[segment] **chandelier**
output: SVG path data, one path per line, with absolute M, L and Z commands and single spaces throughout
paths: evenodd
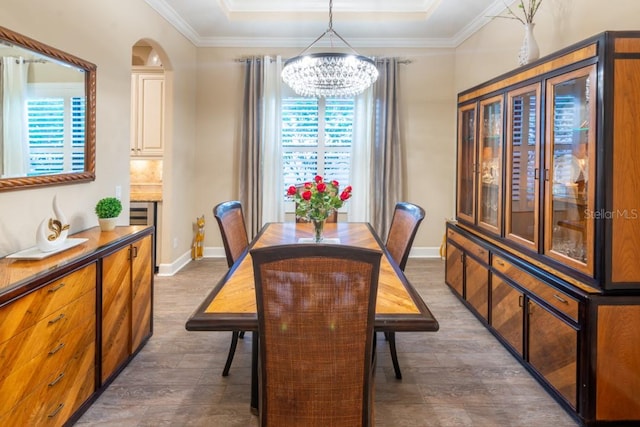
M 378 76 L 378 72 L 373 61 L 369 58 L 358 54 L 333 28 L 332 6 L 333 0 L 329 1 L 329 25 L 327 30 L 315 40 L 297 56 L 286 61 L 281 74 L 283 81 L 299 95 L 313 97 L 348 97 L 356 95 L 362 92 L 375 82 Z M 337 36 L 353 53 L 305 53 L 327 35 L 332 42 L 332 36 Z

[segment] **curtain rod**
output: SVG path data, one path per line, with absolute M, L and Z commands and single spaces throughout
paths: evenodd
M 242 63 L 251 60 L 251 57 L 242 57 L 234 59 L 234 62 Z M 409 59 L 405 59 L 403 60 L 398 60 L 397 63 L 400 64 L 411 64 L 413 61 Z M 385 57 L 375 58 L 374 56 L 373 60 L 380 59 L 385 59 Z M 258 60 L 262 60 L 262 57 L 259 57 Z M 274 59 L 271 59 L 271 62 L 274 62 Z

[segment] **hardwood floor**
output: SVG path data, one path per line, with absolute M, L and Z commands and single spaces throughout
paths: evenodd
M 405 272 L 440 322 L 440 331 L 433 333 L 397 333 L 396 339 L 403 378 L 400 382 L 395 379 L 387 345 L 382 334 L 378 335 L 378 361 L 376 373 L 376 427 L 508 426 L 559 427 L 578 425 L 451 293 L 444 283 L 444 261 L 429 259 L 410 259 Z M 155 277 L 154 334 L 145 347 L 75 425 L 106 426 L 189 426 L 238 427 L 257 426 L 257 419 L 249 411 L 251 338 L 249 334 L 239 343 L 229 377 L 221 376 L 231 337 L 231 332 L 189 332 L 184 329 L 185 321 L 226 270 L 226 261 L 222 259 L 204 259 L 190 264 L 173 277 Z

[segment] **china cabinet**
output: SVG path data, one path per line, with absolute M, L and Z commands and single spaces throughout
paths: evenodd
M 640 175 L 637 136 L 640 130 L 640 32 L 605 32 L 458 94 L 458 116 L 456 221 L 447 223 L 446 282 L 459 298 L 577 420 L 586 425 L 637 425 L 640 421 L 640 400 L 628 397 L 640 395 L 640 257 Z
M 153 227 L 117 227 L 113 232 L 103 232 L 98 227 L 76 234 L 72 237 L 88 239 L 83 244 L 39 260 L 0 258 L 0 358 L 2 365 L 0 372 L 0 425 L 41 425 L 60 426 L 73 424 L 152 334 L 152 255 L 150 250 Z M 127 311 L 131 313 L 127 328 L 123 328 L 127 337 L 127 352 L 117 366 L 109 366 L 109 361 L 99 356 L 108 353 L 109 319 L 122 317 L 122 312 L 109 303 L 113 283 L 120 284 L 131 291 Z M 117 254 L 125 254 L 121 264 L 113 264 Z M 133 340 L 129 345 L 129 334 Z

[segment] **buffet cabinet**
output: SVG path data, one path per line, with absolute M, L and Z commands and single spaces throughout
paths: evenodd
M 85 238 L 86 242 L 60 253 L 41 259 L 0 259 L 0 394 L 0 425 L 58 426 L 72 424 L 152 335 L 152 308 L 153 262 L 150 251 L 153 227 L 118 227 L 112 232 L 102 232 L 97 228 L 75 234 L 73 238 Z M 127 320 L 117 322 L 126 343 L 111 342 L 114 318 Z M 111 361 L 111 353 L 119 345 L 125 349 L 115 363 Z M 122 295 L 119 306 L 110 303 L 113 294 Z
M 640 296 L 640 167 L 640 145 L 637 137 L 640 133 L 640 32 L 605 32 L 458 94 L 456 221 L 447 224 L 446 282 L 454 292 L 566 409 L 585 425 L 614 424 L 637 425 L 640 421 Z

